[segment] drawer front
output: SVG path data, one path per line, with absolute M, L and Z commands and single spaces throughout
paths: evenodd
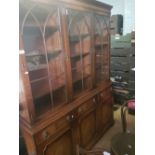
M 46 128 L 39 132 L 35 135 L 35 140 L 37 145 L 41 143 L 46 140 L 56 132 L 56 126 L 54 123 L 52 124 Z
M 100 93 L 99 95 L 101 102 L 103 102 L 108 99 L 108 98 L 112 96 L 112 92 L 111 88 L 108 89 Z
M 62 129 L 66 127 L 69 127 L 70 123 L 72 119 L 73 115 L 69 114 L 65 116 L 56 121 L 46 128 L 39 132 L 35 135 L 35 140 L 37 145 L 47 140 L 52 136 Z
M 88 111 L 95 108 L 97 102 L 97 98 L 95 97 L 93 97 L 93 98 L 84 103 L 79 107 L 78 107 L 77 111 L 77 115 L 80 116 L 83 114 L 87 113 Z

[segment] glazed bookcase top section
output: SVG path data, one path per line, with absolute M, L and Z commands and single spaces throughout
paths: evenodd
M 61 0 L 64 4 L 60 5 L 60 0 L 58 2 L 54 1 L 40 0 L 36 1 L 32 0 L 30 1 L 24 1 L 20 3 L 19 14 L 19 25 L 21 42 L 20 40 L 21 48 L 25 53 L 20 54 L 21 78 L 21 93 L 24 98 L 23 105 L 25 112 L 28 108 L 28 114 L 23 114 L 31 117 L 30 120 L 36 121 L 48 114 L 67 105 L 79 97 L 84 96 L 90 91 L 103 83 L 104 86 L 109 79 L 109 22 L 109 17 L 107 16 L 110 12 L 106 15 L 93 11 L 96 9 L 91 4 L 83 6 L 83 3 L 79 1 L 71 1 L 71 5 L 69 0 Z M 80 5 L 79 7 L 73 6 L 74 2 Z M 102 6 L 103 12 L 109 10 Z M 91 10 L 91 8 L 95 9 Z
M 33 104 L 35 111 L 35 116 L 39 116 L 52 109 L 67 102 L 66 73 L 64 62 L 64 56 L 62 40 L 61 34 L 60 15 L 58 7 L 37 4 L 35 5 L 31 5 L 31 7 L 25 6 L 20 6 L 20 29 L 22 37 L 24 47 L 23 48 L 25 52 L 25 58 L 26 62 L 25 66 L 27 66 L 27 72 L 29 77 L 30 85 L 32 93 Z M 61 94 L 61 98 L 59 97 Z

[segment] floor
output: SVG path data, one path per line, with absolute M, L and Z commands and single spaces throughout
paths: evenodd
M 95 148 L 102 147 L 106 149 L 108 151 L 110 151 L 110 141 L 113 135 L 114 135 L 119 132 L 122 132 L 121 118 L 120 115 L 120 105 L 116 105 L 114 108 L 114 117 L 115 123 L 105 134 L 94 147 Z M 135 116 L 130 114 L 127 114 L 127 132 L 135 133 Z

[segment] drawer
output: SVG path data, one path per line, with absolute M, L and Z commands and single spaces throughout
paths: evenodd
M 93 97 L 93 98 L 84 103 L 79 107 L 78 106 L 77 113 L 78 111 L 78 116 L 80 116 L 80 115 L 85 113 L 88 112 L 90 111 L 88 110 L 94 109 L 96 105 L 97 100 L 96 97 Z
M 41 131 L 36 134 L 35 136 L 35 140 L 37 145 L 47 140 L 52 136 L 62 129 L 69 126 L 71 121 L 72 119 L 73 121 L 74 115 L 69 114 L 57 120 L 53 123 Z
M 56 124 L 56 129 L 59 130 L 70 125 L 71 121 L 74 120 L 75 116 L 75 115 L 71 113 L 67 115 L 58 120 L 57 120 L 55 124 Z
M 52 124 L 46 128 L 36 134 L 34 138 L 35 138 L 36 144 L 38 145 L 49 138 L 51 136 L 56 132 L 56 126 L 54 122 L 53 124 Z
M 108 89 L 104 91 L 99 94 L 101 101 L 103 102 L 108 98 L 112 96 L 112 91 L 110 87 L 109 89 Z

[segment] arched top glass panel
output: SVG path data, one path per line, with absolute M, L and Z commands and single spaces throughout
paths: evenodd
M 106 16 L 100 15 L 95 14 L 94 16 L 95 26 L 95 32 L 94 36 L 95 42 L 95 50 L 96 62 L 95 66 L 96 70 L 96 83 L 99 84 L 108 78 L 109 66 L 108 62 L 110 61 L 108 60 L 109 54 L 109 25 L 108 20 L 109 20 Z
M 72 70 L 73 88 L 73 96 L 75 96 L 84 91 L 91 88 L 92 79 L 91 62 L 91 55 L 92 51 L 91 44 L 91 26 L 90 22 L 91 18 L 89 13 L 83 12 L 81 13 L 80 11 L 69 9 L 68 12 L 68 23 L 69 41 L 71 56 L 71 66 Z
M 32 5 L 34 6 L 29 6 L 23 7 L 22 5 L 21 12 L 23 8 L 23 12 L 20 18 L 20 28 L 23 39 L 25 55 L 31 87 L 33 99 L 34 104 L 37 116 L 43 114 L 43 113 L 52 109 L 57 106 L 61 105 L 67 102 L 66 79 L 66 72 L 64 62 L 64 57 L 62 41 L 60 29 L 60 13 L 59 9 L 55 6 L 39 5 Z M 59 97 L 61 93 L 61 98 Z

